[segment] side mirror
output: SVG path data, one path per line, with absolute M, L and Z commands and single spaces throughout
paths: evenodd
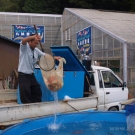
M 124 90 L 124 87 L 126 87 L 126 82 L 123 82 L 122 90 Z

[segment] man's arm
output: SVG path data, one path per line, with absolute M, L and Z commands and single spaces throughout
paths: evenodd
M 22 40 L 22 44 L 24 45 L 28 42 L 32 40 L 36 40 L 40 41 L 41 39 L 41 37 L 39 35 L 35 34 L 36 35 L 29 36 L 23 39 Z

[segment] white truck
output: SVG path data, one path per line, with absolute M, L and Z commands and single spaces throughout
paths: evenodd
M 92 110 L 97 110 L 106 111 L 110 110 L 112 111 L 121 110 L 122 108 L 121 102 L 127 101 L 128 97 L 128 89 L 125 84 L 111 69 L 103 67 L 97 66 L 91 66 L 92 71 L 88 71 L 91 73 L 89 84 L 90 90 L 84 94 L 88 94 L 88 97 L 78 98 L 67 98 L 58 102 L 58 104 L 55 104 L 55 101 L 47 102 L 36 103 L 26 104 L 19 104 L 15 101 L 17 101 L 17 90 L 0 90 L 0 126 L 10 125 L 16 123 L 20 122 L 26 119 L 30 119 L 43 116 L 50 115 L 54 114 L 54 109 L 56 106 L 57 110 L 56 109 L 57 113 L 64 113 L 76 111 L 81 112 L 81 111 Z
M 121 110 L 122 108 L 120 103 L 123 101 L 126 101 L 128 98 L 128 88 L 126 87 L 126 83 L 121 80 L 111 69 L 103 67 L 97 66 L 92 66 L 93 74 L 94 78 L 95 86 L 92 85 L 91 87 L 95 92 L 95 93 L 98 97 L 98 104 L 97 109 L 103 111 L 108 111 L 106 110 L 114 111 Z

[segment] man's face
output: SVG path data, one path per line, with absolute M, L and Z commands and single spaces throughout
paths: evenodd
M 32 49 L 33 49 L 38 46 L 39 42 L 38 40 L 32 40 L 34 41 L 29 41 L 29 44 Z

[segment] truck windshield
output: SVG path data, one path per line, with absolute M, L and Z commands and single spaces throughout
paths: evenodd
M 114 74 L 108 71 L 102 71 L 103 81 L 105 89 L 106 88 L 118 87 L 122 87 L 122 83 L 116 78 Z

